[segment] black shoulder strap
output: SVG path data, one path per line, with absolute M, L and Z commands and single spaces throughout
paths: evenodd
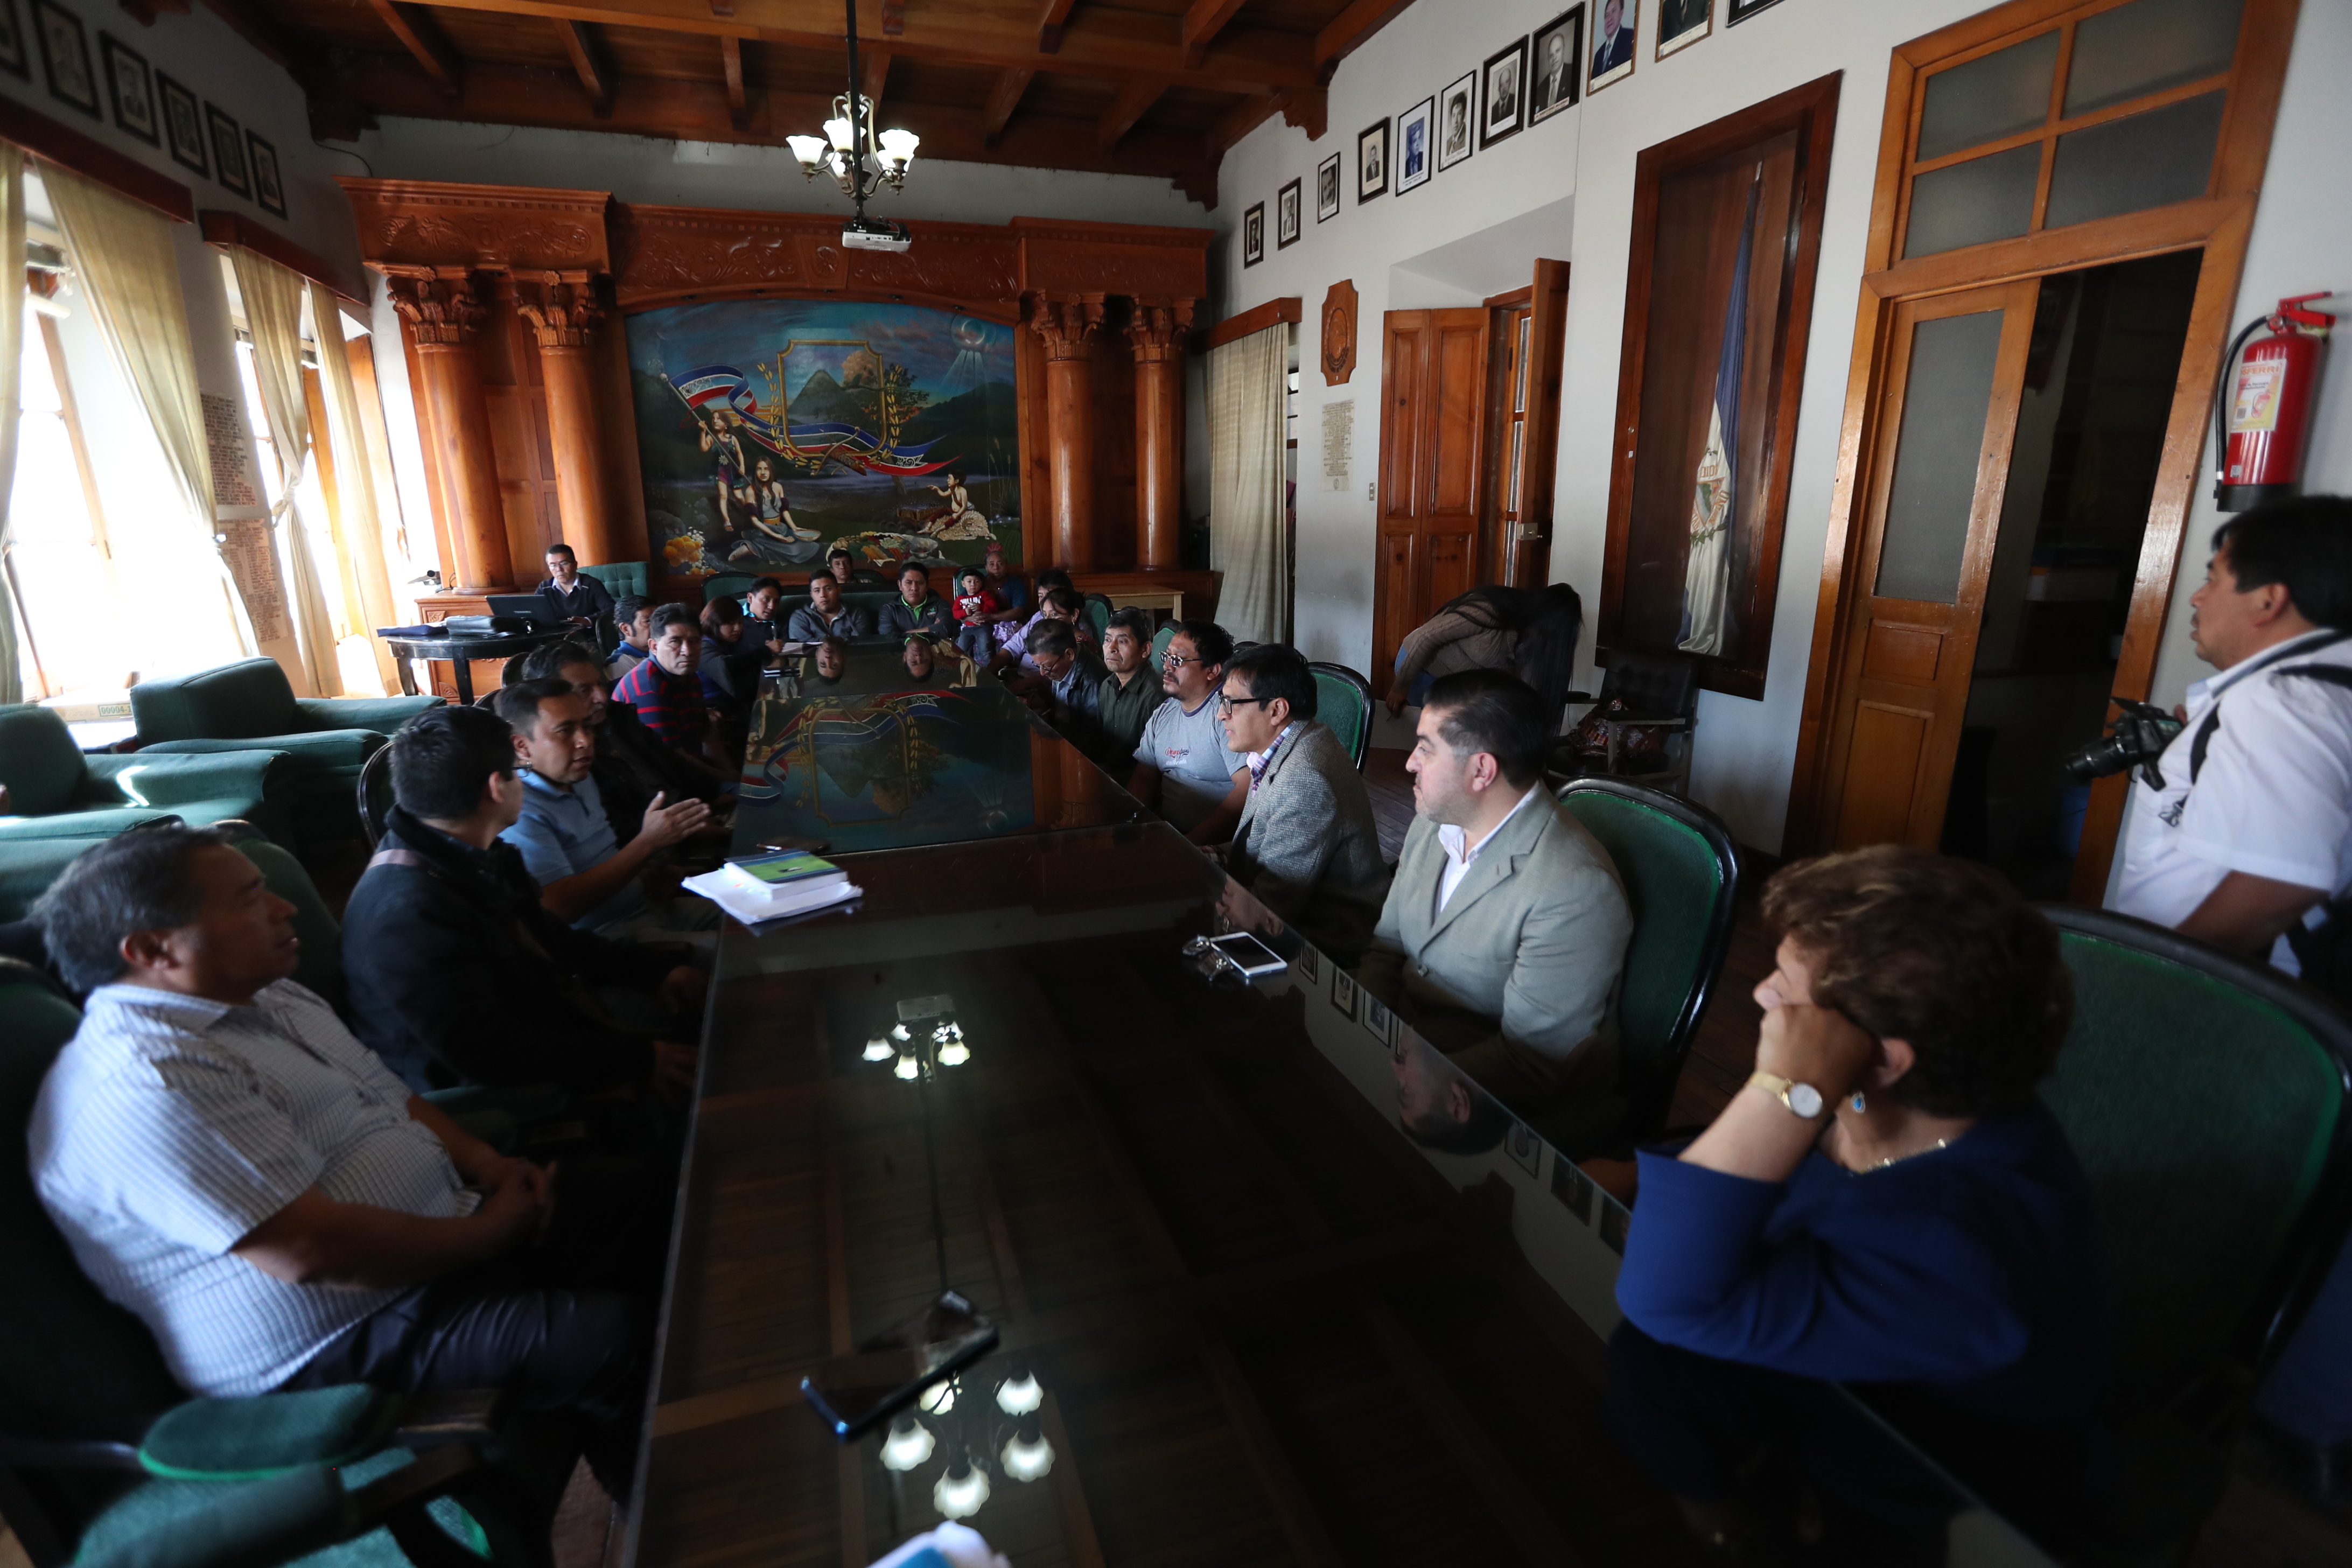
M 2190 757 L 2190 784 L 2194 786 L 2209 750 L 2211 739 L 2220 726 L 2220 701 L 2218 698 L 2192 739 Z M 2352 668 L 2326 665 L 2306 665 L 2283 668 L 2275 670 L 2275 674 L 2304 676 L 2347 689 L 2352 689 Z M 2297 654 L 2316 652 L 2351 639 L 2352 632 L 2340 632 L 2324 641 L 2294 650 Z

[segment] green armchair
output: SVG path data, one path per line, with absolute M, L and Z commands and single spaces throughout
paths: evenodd
M 550 1522 L 577 1452 L 558 1426 L 531 1417 L 500 1420 L 494 1392 L 404 1398 L 357 1384 L 242 1399 L 187 1399 L 143 1325 L 90 1285 L 41 1205 L 28 1170 L 26 1131 L 41 1079 L 80 1021 L 28 965 L 0 959 L 0 1248 L 9 1259 L 9 1287 L 0 1293 L 0 1495 L 7 1498 L 7 1522 L 38 1568 L 260 1568 L 301 1558 L 311 1568 L 362 1568 L 466 1562 L 544 1568 Z
M 439 697 L 396 697 L 378 699 L 302 699 L 295 697 L 282 668 L 270 658 L 256 658 L 189 675 L 139 682 L 130 692 L 142 756 L 233 751 L 258 746 L 289 752 L 289 803 L 297 833 L 306 839 L 349 837 L 357 830 L 350 805 L 361 767 L 388 736 L 417 713 L 442 704 Z
M 40 841 L 100 839 L 171 815 L 202 826 L 226 817 L 246 817 L 283 841 L 290 826 L 282 801 L 286 752 L 255 743 L 201 755 L 83 753 L 61 718 L 49 709 L 27 704 L 0 708 L 0 782 L 9 789 L 11 816 L 0 816 L 0 865 L 10 848 Z
M 649 574 L 647 565 L 644 561 L 582 565 L 579 570 L 583 575 L 593 577 L 602 583 L 615 600 L 629 596 L 645 597 L 648 592 Z

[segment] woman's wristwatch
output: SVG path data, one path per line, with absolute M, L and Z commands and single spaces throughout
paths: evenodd
M 1811 1085 L 1758 1069 L 1751 1075 L 1748 1083 L 1760 1087 L 1776 1097 L 1794 1114 L 1807 1121 L 1815 1120 L 1822 1113 L 1825 1102 L 1819 1089 Z

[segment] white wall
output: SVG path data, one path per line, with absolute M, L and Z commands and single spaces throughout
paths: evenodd
M 1571 271 L 1551 574 L 1598 603 L 1636 156 L 1643 149 L 1832 71 L 1843 72 L 1790 488 L 1767 691 L 1759 702 L 1708 693 L 1702 698 L 1692 790 L 1750 845 L 1777 851 L 1781 840 L 1827 527 L 1890 53 L 1895 45 L 1985 8 L 1979 0 L 1787 0 L 1729 29 L 1717 0 L 1715 36 L 1655 62 L 1654 5 L 1643 6 L 1635 74 L 1402 196 L 1381 196 L 1317 226 L 1311 213 L 1316 163 L 1338 150 L 1351 191 L 1356 131 L 1413 106 L 1560 9 L 1554 0 L 1422 0 L 1344 62 L 1330 87 L 1329 132 L 1318 142 L 1275 121 L 1238 143 L 1222 166 L 1217 225 L 1231 235 L 1247 207 L 1303 177 L 1310 210 L 1298 245 L 1267 258 L 1244 269 L 1234 241 L 1221 247 L 1227 314 L 1286 294 L 1307 300 L 1307 361 L 1315 359 L 1315 313 L 1329 283 L 1350 277 L 1360 295 L 1358 367 L 1350 384 L 1328 389 L 1311 373 L 1300 396 L 1302 442 L 1318 435 L 1323 403 L 1352 396 L 1357 404 L 1356 471 L 1345 495 L 1316 489 L 1311 458 L 1299 495 L 1298 639 L 1308 655 L 1363 667 L 1370 658 L 1374 504 L 1368 493 L 1377 453 L 1382 311 L 1462 301 L 1508 257 L 1524 279 L 1538 254 L 1515 219 L 1572 199 Z M 2283 293 L 2352 284 L 2352 224 L 2334 150 L 2352 140 L 2352 98 L 2321 80 L 2352 55 L 2352 0 L 2305 0 L 2267 185 L 2275 195 L 2257 220 L 2242 316 Z M 2314 476 L 2352 489 L 2352 371 L 2340 366 L 2320 410 Z M 1430 254 L 1476 257 L 1480 277 L 1428 278 Z M 2158 679 L 2180 683 L 2179 661 L 2168 645 Z

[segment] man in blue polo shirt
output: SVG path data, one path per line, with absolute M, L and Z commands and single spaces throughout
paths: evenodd
M 708 826 L 709 812 L 705 803 L 689 797 L 671 805 L 656 794 L 637 832 L 625 845 L 616 841 L 593 776 L 594 738 L 590 702 L 564 680 L 552 679 L 509 684 L 496 698 L 496 710 L 512 731 L 524 797 L 520 817 L 499 836 L 517 849 L 541 889 L 541 903 L 560 920 L 614 940 L 685 942 L 707 963 L 714 949 L 720 910 L 708 900 L 686 896 L 658 902 L 648 894 L 641 874 L 656 854 Z

